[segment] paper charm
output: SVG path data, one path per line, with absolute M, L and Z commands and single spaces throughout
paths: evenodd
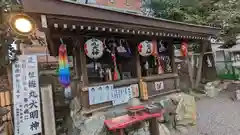
M 152 55 L 153 51 L 153 43 L 146 40 L 142 42 L 138 45 L 138 51 L 141 56 L 148 56 Z
M 97 89 L 97 94 L 98 92 L 97 96 L 98 94 L 97 98 L 98 96 L 97 100 L 98 98 L 98 103 L 104 103 L 105 102 L 104 99 L 104 95 L 105 97 L 104 93 L 105 94 L 102 87 L 100 85 Z
M 166 51 L 166 47 L 165 49 L 162 39 L 160 42 L 159 40 L 159 46 L 161 47 L 157 47 L 158 49 L 159 54 L 160 53 Z
M 127 41 L 123 39 L 120 39 L 119 44 L 120 45 L 116 47 L 117 52 L 119 56 L 126 57 L 127 57 L 127 58 L 132 56 L 131 50 L 129 46 Z
M 199 57 L 197 57 L 196 60 L 196 67 L 200 66 L 199 65 Z
M 154 40 L 152 42 L 152 54 L 157 61 L 158 70 L 158 74 L 162 74 L 164 71 L 161 65 L 161 61 L 159 55 L 157 44 L 157 42 L 158 41 Z
M 113 85 L 106 85 L 102 86 L 104 93 L 104 102 L 107 102 L 112 100 L 111 95 Z
M 207 57 L 207 61 L 208 67 L 212 67 L 212 63 L 208 55 Z
M 133 97 L 139 97 L 140 96 L 139 93 L 139 89 L 138 84 L 134 84 L 130 85 L 130 86 L 132 90 L 132 93 Z
M 172 72 L 172 69 L 170 65 L 171 64 L 170 57 L 168 55 L 165 60 L 166 60 L 166 68 L 167 72 Z
M 160 74 L 164 73 L 164 71 L 161 65 L 161 61 L 160 57 L 155 57 L 157 58 L 158 68 L 158 74 Z
M 84 49 L 85 53 L 89 58 L 94 59 L 100 59 L 98 58 L 102 57 L 104 50 L 104 46 L 102 41 L 98 39 L 93 38 L 88 40 L 87 41 L 84 45 Z
M 182 69 L 181 68 L 181 64 L 178 64 L 177 67 L 178 70 Z
M 128 100 L 134 97 L 133 92 L 131 91 L 133 91 L 131 86 L 130 86 L 126 88 L 127 90 L 128 96 L 127 103 L 128 101 Z
M 147 60 L 145 64 L 144 63 L 144 67 L 147 71 L 149 68 L 149 64 Z
M 90 87 L 88 88 L 89 98 L 89 103 L 90 105 L 97 104 L 97 101 L 96 96 L 97 98 L 96 88 L 94 87 Z
M 72 99 L 73 98 L 72 91 L 70 86 L 69 86 L 65 88 L 64 91 L 64 97 L 67 99 Z

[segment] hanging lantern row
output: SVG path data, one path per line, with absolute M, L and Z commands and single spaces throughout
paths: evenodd
M 63 26 L 61 26 L 61 28 L 74 30 L 78 29 L 82 30 L 95 31 L 103 31 L 115 33 L 127 33 L 137 35 L 145 35 L 154 36 L 171 37 L 187 39 L 205 40 L 209 40 L 209 38 L 205 37 L 198 36 L 182 35 L 176 33 L 160 32 L 145 31 L 141 30 L 135 30 L 119 28 L 110 28 L 94 26 L 86 26 L 80 25 L 82 26 L 77 27 L 77 25 L 71 25 L 63 24 Z M 55 30 L 56 29 L 60 27 L 59 24 L 55 23 L 54 26 Z

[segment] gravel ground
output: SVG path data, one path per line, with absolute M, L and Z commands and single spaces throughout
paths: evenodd
M 229 97 L 230 93 L 221 93 L 218 97 L 214 98 L 203 97 L 201 100 L 197 101 L 197 114 L 198 112 L 197 119 L 197 123 L 196 127 L 192 128 L 189 128 L 188 134 L 186 135 L 240 135 L 240 101 L 232 101 Z M 179 133 L 175 133 L 172 135 L 180 135 Z

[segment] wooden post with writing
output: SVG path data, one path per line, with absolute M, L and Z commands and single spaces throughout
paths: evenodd
M 54 109 L 53 98 L 52 87 L 49 83 L 49 85 L 45 85 L 41 86 L 41 92 L 42 108 L 43 115 L 44 129 L 44 135 L 56 135 L 56 131 L 55 118 Z

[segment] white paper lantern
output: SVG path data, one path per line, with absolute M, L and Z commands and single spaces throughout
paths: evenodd
M 104 46 L 102 41 L 98 39 L 93 38 L 88 40 L 87 41 L 84 45 L 84 49 L 85 53 L 89 58 L 93 59 L 97 59 L 101 57 L 102 57 L 104 50 Z
M 138 50 L 140 55 L 143 56 L 148 56 L 152 55 L 153 50 L 153 46 L 152 42 L 146 40 L 142 42 L 138 45 Z

